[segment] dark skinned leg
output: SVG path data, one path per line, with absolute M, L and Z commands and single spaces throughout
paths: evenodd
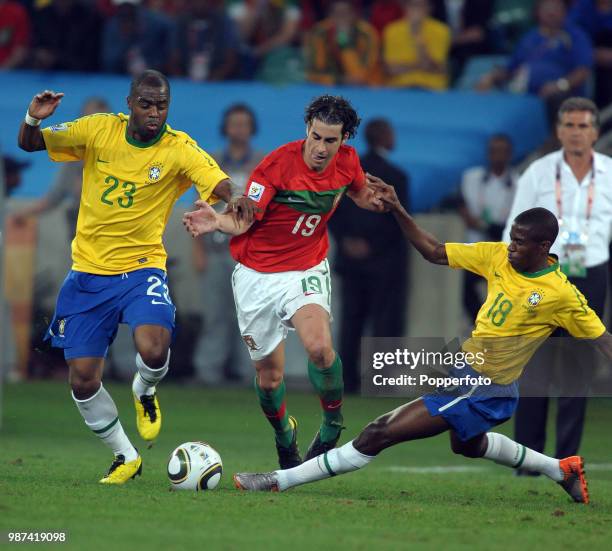
M 420 398 L 381 416 L 367 425 L 353 443 L 354 448 L 365 455 L 374 456 L 387 448 L 402 442 L 430 437 L 442 433 L 450 428 L 447 422 L 440 416 L 431 416 L 422 399 Z

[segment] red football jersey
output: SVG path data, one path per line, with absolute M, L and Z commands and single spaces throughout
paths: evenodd
M 318 264 L 326 257 L 329 246 L 327 223 L 346 190 L 358 191 L 365 186 L 365 176 L 354 148 L 343 144 L 326 169 L 319 173 L 309 168 L 303 160 L 302 151 L 304 140 L 299 140 L 280 147 L 264 158 L 251 175 L 244 194 L 256 202 L 261 211 L 256 215 L 256 220 L 246 233 L 232 238 L 230 244 L 231 254 L 235 260 L 257 271 L 264 272 L 304 271 Z

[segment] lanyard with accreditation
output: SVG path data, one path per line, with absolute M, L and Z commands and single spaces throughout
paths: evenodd
M 561 262 L 561 270 L 569 277 L 586 277 L 587 270 L 586 265 L 586 246 L 589 236 L 589 230 L 594 198 L 595 186 L 595 174 L 594 157 L 593 157 L 591 169 L 591 176 L 587 193 L 586 223 L 582 229 L 576 226 L 572 228 L 566 227 L 563 217 L 562 202 L 561 169 L 561 161 L 557 162 L 556 171 L 555 190 L 560 234 L 559 237 L 562 249 Z

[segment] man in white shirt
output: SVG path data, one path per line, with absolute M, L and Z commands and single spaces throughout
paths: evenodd
M 461 187 L 461 201 L 459 212 L 466 226 L 465 242 L 500 241 L 512 203 L 519 174 L 511 166 L 513 146 L 510 138 L 504 134 L 496 134 L 489 139 L 487 153 L 488 161 L 487 166 L 478 166 L 470 168 L 463 173 Z M 483 278 L 466 270 L 464 277 L 463 303 L 466 313 L 473 323 L 482 304 L 482 297 L 478 294 L 477 285 Z
M 556 214 L 560 228 L 559 235 L 550 252 L 558 255 L 563 270 L 586 298 L 590 307 L 602 318 L 607 289 L 610 228 L 612 217 L 612 159 L 592 150 L 599 134 L 598 110 L 593 102 L 584 98 L 569 98 L 563 102 L 558 112 L 557 134 L 563 149 L 547 155 L 531 164 L 520 179 L 504 235 L 504 241 L 509 241 L 510 224 L 517 214 L 531 207 L 544 207 Z M 574 378 L 574 389 L 566 390 L 558 402 L 556 458 L 575 454 L 580 444 L 586 408 L 585 388 L 578 390 L 580 381 Z M 526 397 L 521 399 L 516 414 L 516 441 L 540 451 L 544 448 L 548 397 Z M 593 366 L 593 358 L 588 350 L 581 350 L 579 364 L 571 366 L 576 376 L 584 375 L 582 383 L 589 380 Z M 530 379 L 539 378 L 549 384 L 555 365 L 540 365 L 526 371 L 521 384 L 528 384 Z

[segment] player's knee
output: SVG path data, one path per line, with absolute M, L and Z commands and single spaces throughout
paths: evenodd
M 71 372 L 69 380 L 70 386 L 75 398 L 79 400 L 84 400 L 91 397 L 99 390 L 101 382 L 99 378 L 95 376 L 78 374 L 80 373 Z
M 334 362 L 335 353 L 331 344 L 327 339 L 322 338 L 318 339 L 313 339 L 304 345 L 310 361 L 320 368 L 328 367 Z
M 469 443 L 459 441 L 461 440 L 452 439 L 451 442 L 451 448 L 454 453 L 465 457 L 472 458 L 477 458 L 482 456 L 481 450 L 479 446 L 471 442 Z
M 151 339 L 140 353 L 143 362 L 151 369 L 157 369 L 161 368 L 165 365 L 168 355 L 168 346 L 160 339 Z
M 282 373 L 270 370 L 266 370 L 258 372 L 258 378 L 257 383 L 260 389 L 266 392 L 270 392 L 274 391 L 279 388 L 282 382 L 283 378 Z

